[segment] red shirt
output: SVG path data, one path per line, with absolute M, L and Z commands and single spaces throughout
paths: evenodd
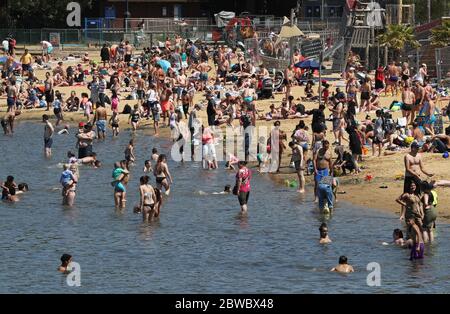
M 243 169 L 239 169 L 238 173 L 236 174 L 236 178 L 238 179 L 242 179 L 240 187 L 239 192 L 250 192 L 251 188 L 250 184 L 251 176 L 251 171 L 246 167 L 241 168 Z

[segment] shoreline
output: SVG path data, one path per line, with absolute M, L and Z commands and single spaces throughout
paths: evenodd
M 403 179 L 397 180 L 397 178 L 403 174 L 398 171 L 393 174 L 387 175 L 380 172 L 380 176 L 375 175 L 373 179 L 369 182 L 364 178 L 368 174 L 372 174 L 372 166 L 380 163 L 376 156 L 367 158 L 363 164 L 368 168 L 358 175 L 349 175 L 339 177 L 338 202 L 342 201 L 352 205 L 364 207 L 384 213 L 388 213 L 399 216 L 400 212 L 399 205 L 395 202 L 395 198 L 402 193 L 403 185 Z M 272 173 L 268 174 L 269 178 L 277 185 L 286 187 L 286 189 L 291 189 L 293 193 L 297 193 L 294 189 L 286 186 L 285 180 L 297 180 L 297 176 L 289 166 L 289 162 L 291 154 L 284 154 L 280 173 Z M 438 215 L 439 222 L 450 223 L 450 212 L 441 206 L 448 202 L 443 188 L 437 188 L 441 205 L 438 209 Z M 19 116 L 16 122 L 26 122 L 37 123 L 41 122 L 41 116 L 48 111 L 36 109 L 32 111 L 26 111 Z M 79 121 L 83 120 L 83 113 L 79 112 L 64 113 L 66 119 L 59 126 L 68 124 L 71 127 L 76 128 Z M 404 154 L 400 153 L 392 156 L 383 156 L 384 162 L 390 162 L 396 165 L 402 165 L 402 158 Z M 153 136 L 153 128 L 152 119 L 143 121 L 140 126 L 142 131 L 148 135 Z M 160 128 L 159 137 L 160 138 L 171 142 L 170 130 L 167 126 L 166 128 Z M 313 188 L 313 177 L 311 176 L 305 176 L 307 193 L 311 193 Z M 438 154 L 431 154 L 429 155 L 424 155 L 425 163 L 430 160 L 439 160 L 443 158 Z M 120 123 L 121 132 L 132 127 L 122 119 Z M 380 188 L 380 186 L 387 186 L 387 188 Z M 256 168 L 252 164 L 251 168 Z
M 358 206 L 362 206 L 383 212 L 399 214 L 400 208 L 394 200 L 403 192 L 403 179 L 397 181 L 395 178 L 403 175 L 404 170 L 403 157 L 407 150 L 389 156 L 375 157 L 364 156 L 362 164 L 366 169 L 357 175 L 350 175 L 338 177 L 340 184 L 340 190 L 346 194 L 338 194 L 338 200 L 342 200 Z M 450 159 L 444 159 L 438 154 L 424 154 L 424 167 L 436 174 L 432 179 L 450 179 L 450 166 L 442 166 Z M 283 155 L 281 169 L 279 174 L 269 174 L 271 180 L 277 184 L 285 186 L 284 180 L 298 179 L 296 175 L 289 166 L 291 151 L 288 147 Z M 450 203 L 450 193 L 445 193 L 444 188 L 438 188 L 439 199 L 438 212 L 438 221 L 450 222 L 450 209 L 444 205 Z M 54 121 L 53 110 L 49 111 L 42 109 L 25 110 L 16 118 L 16 122 L 22 121 L 41 122 L 43 114 L 48 113 L 53 123 Z M 82 121 L 86 122 L 87 118 L 83 116 L 83 112 L 63 112 L 64 118 L 58 129 L 67 124 L 74 127 L 78 127 L 78 122 Z M 271 104 L 280 105 L 285 94 L 274 92 L 274 99 L 256 100 L 257 107 L 261 113 L 268 112 Z M 305 96 L 304 87 L 294 86 L 291 91 L 295 102 L 304 104 L 306 110 L 310 110 L 318 107 L 318 102 L 301 101 L 301 97 Z M 290 135 L 300 119 L 281 119 L 281 129 Z M 140 128 L 147 135 L 154 136 L 153 119 L 148 120 L 141 120 Z M 86 86 L 73 87 L 55 87 L 64 95 L 69 95 L 71 91 L 82 92 L 89 92 Z M 118 111 L 122 111 L 125 105 L 133 106 L 139 101 L 124 99 L 131 93 L 123 90 Z M 388 108 L 394 100 L 398 100 L 400 96 L 381 95 L 380 100 L 382 106 Z M 132 127 L 128 123 L 128 115 L 120 115 L 120 133 Z M 170 127 L 160 128 L 158 137 L 171 141 Z M 0 98 L 0 118 L 6 114 L 6 100 L 4 96 Z M 205 100 L 204 92 L 196 92 L 193 103 L 197 104 Z M 256 127 L 262 126 L 271 127 L 274 121 L 256 120 Z M 343 81 L 330 81 L 330 90 L 344 86 Z M 312 176 L 305 176 L 308 193 L 312 193 Z M 204 106 L 197 117 L 207 122 L 206 109 Z M 332 132 L 328 131 L 326 137 L 331 143 L 335 141 Z M 45 70 L 39 69 L 36 74 L 41 80 L 44 76 Z M 365 119 L 366 113 L 358 113 L 356 118 L 360 121 Z M 393 119 L 401 117 L 401 111 L 393 112 Z M 312 120 L 312 116 L 302 119 L 309 126 Z M 370 182 L 366 182 L 365 177 L 370 174 L 375 178 Z M 338 74 L 333 74 L 327 78 L 337 78 Z M 330 112 L 327 108 L 324 114 L 327 118 Z M 111 115 L 111 111 L 108 106 L 108 120 Z M 65 65 L 78 63 L 76 61 L 72 61 Z M 210 76 L 216 75 L 214 69 Z M 374 118 L 374 113 L 370 113 L 370 117 Z M 327 123 L 330 131 L 330 122 Z M 186 122 L 184 116 L 182 121 Z M 449 121 L 445 121 L 446 126 Z

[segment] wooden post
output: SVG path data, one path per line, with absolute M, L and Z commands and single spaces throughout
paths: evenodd
M 398 23 L 399 25 L 403 24 L 402 21 L 402 14 L 403 0 L 399 0 L 398 15 Z

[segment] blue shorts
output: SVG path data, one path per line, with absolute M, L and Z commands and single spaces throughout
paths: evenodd
M 253 101 L 253 97 L 249 96 L 250 97 L 245 97 L 244 100 L 245 102 L 249 103 Z
M 8 108 L 13 107 L 15 106 L 16 102 L 16 100 L 14 98 L 10 97 L 8 97 L 7 100 L 7 104 Z
M 97 124 L 97 131 L 100 132 L 106 132 L 106 120 L 98 120 L 96 124 Z
M 47 50 L 47 54 L 51 54 L 53 50 L 53 49 L 52 45 L 51 47 L 48 47 Z
M 116 183 L 114 191 L 117 192 L 126 192 L 126 188 L 125 187 L 122 183 L 123 182 L 119 182 L 117 183 Z
M 316 182 L 320 182 L 323 177 L 329 176 L 329 169 L 327 168 L 323 169 L 318 169 L 317 171 L 317 175 L 315 177 Z

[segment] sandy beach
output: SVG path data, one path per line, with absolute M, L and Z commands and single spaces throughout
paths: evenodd
M 403 157 L 407 151 L 401 151 L 392 156 L 372 157 L 369 149 L 369 154 L 363 157 L 364 161 L 360 164 L 365 168 L 359 175 L 350 175 L 339 177 L 340 184 L 338 201 L 344 201 L 370 208 L 398 214 L 401 208 L 394 200 L 401 194 L 403 187 L 403 177 L 404 172 Z M 432 179 L 450 179 L 449 159 L 445 159 L 439 154 L 424 154 L 424 163 L 426 168 L 436 175 Z M 272 179 L 280 184 L 285 185 L 285 180 L 297 179 L 293 169 L 289 167 L 291 153 L 289 147 L 284 154 L 279 174 L 268 174 Z M 439 201 L 438 210 L 439 215 L 438 220 L 450 222 L 450 208 L 445 205 L 450 203 L 450 193 L 446 193 L 445 189 L 438 188 Z M 17 117 L 15 121 L 33 121 L 40 122 L 44 113 L 49 113 L 42 109 L 22 110 L 21 115 Z M 59 127 L 66 125 L 75 126 L 81 121 L 86 121 L 86 119 L 81 112 L 64 112 L 64 122 Z M 271 104 L 279 105 L 284 95 L 277 93 L 274 99 L 257 101 L 257 108 L 263 113 L 268 112 Z M 64 94 L 65 100 L 73 89 L 78 95 L 89 90 L 84 86 L 78 87 L 60 87 L 54 88 Z M 290 135 L 300 119 L 281 120 L 281 127 L 290 137 Z M 296 103 L 300 102 L 298 98 L 304 96 L 304 87 L 295 86 L 291 89 Z M 385 97 L 383 92 L 381 99 L 383 106 L 388 108 L 393 100 L 400 100 L 400 94 L 395 97 L 389 95 Z M 127 103 L 132 107 L 138 100 L 124 100 L 129 93 L 125 92 L 121 94 L 120 107 L 120 112 Z M 140 128 L 149 130 L 149 134 L 153 136 L 153 120 L 141 120 Z M 120 122 L 121 131 L 129 128 L 128 115 L 120 115 Z M 0 117 L 4 116 L 6 109 L 6 99 L 3 95 L 0 99 Z M 334 91 L 336 87 L 345 87 L 343 79 L 331 82 L 330 91 Z M 170 128 L 161 128 L 159 137 L 170 138 Z M 307 193 L 312 193 L 312 176 L 306 176 Z M 302 102 L 308 110 L 318 107 L 318 102 Z M 262 125 L 268 127 L 272 126 L 274 121 L 267 121 L 257 120 L 257 127 Z M 203 93 L 196 93 L 194 103 L 199 103 L 205 99 Z M 46 70 L 36 70 L 37 77 L 42 80 Z M 334 138 L 332 132 L 327 132 L 327 139 L 333 142 Z M 202 109 L 200 117 L 206 120 L 206 108 Z M 366 113 L 359 113 L 357 119 L 361 121 L 365 118 Z M 307 125 L 311 125 L 311 115 L 304 120 Z M 99 59 L 96 53 L 90 52 L 91 58 Z M 400 111 L 393 114 L 394 119 L 402 115 Z M 65 66 L 79 63 L 77 62 L 65 62 Z M 330 113 L 326 108 L 325 117 L 329 117 Z M 365 180 L 368 175 L 374 178 L 369 181 Z M 376 116 L 374 112 L 370 114 L 372 119 Z M 445 117 L 445 125 L 448 125 L 448 119 Z M 49 115 L 54 119 L 52 110 Z M 327 123 L 329 130 L 331 121 Z M 294 188 L 291 193 L 297 193 Z M 315 92 L 318 86 L 314 86 Z

